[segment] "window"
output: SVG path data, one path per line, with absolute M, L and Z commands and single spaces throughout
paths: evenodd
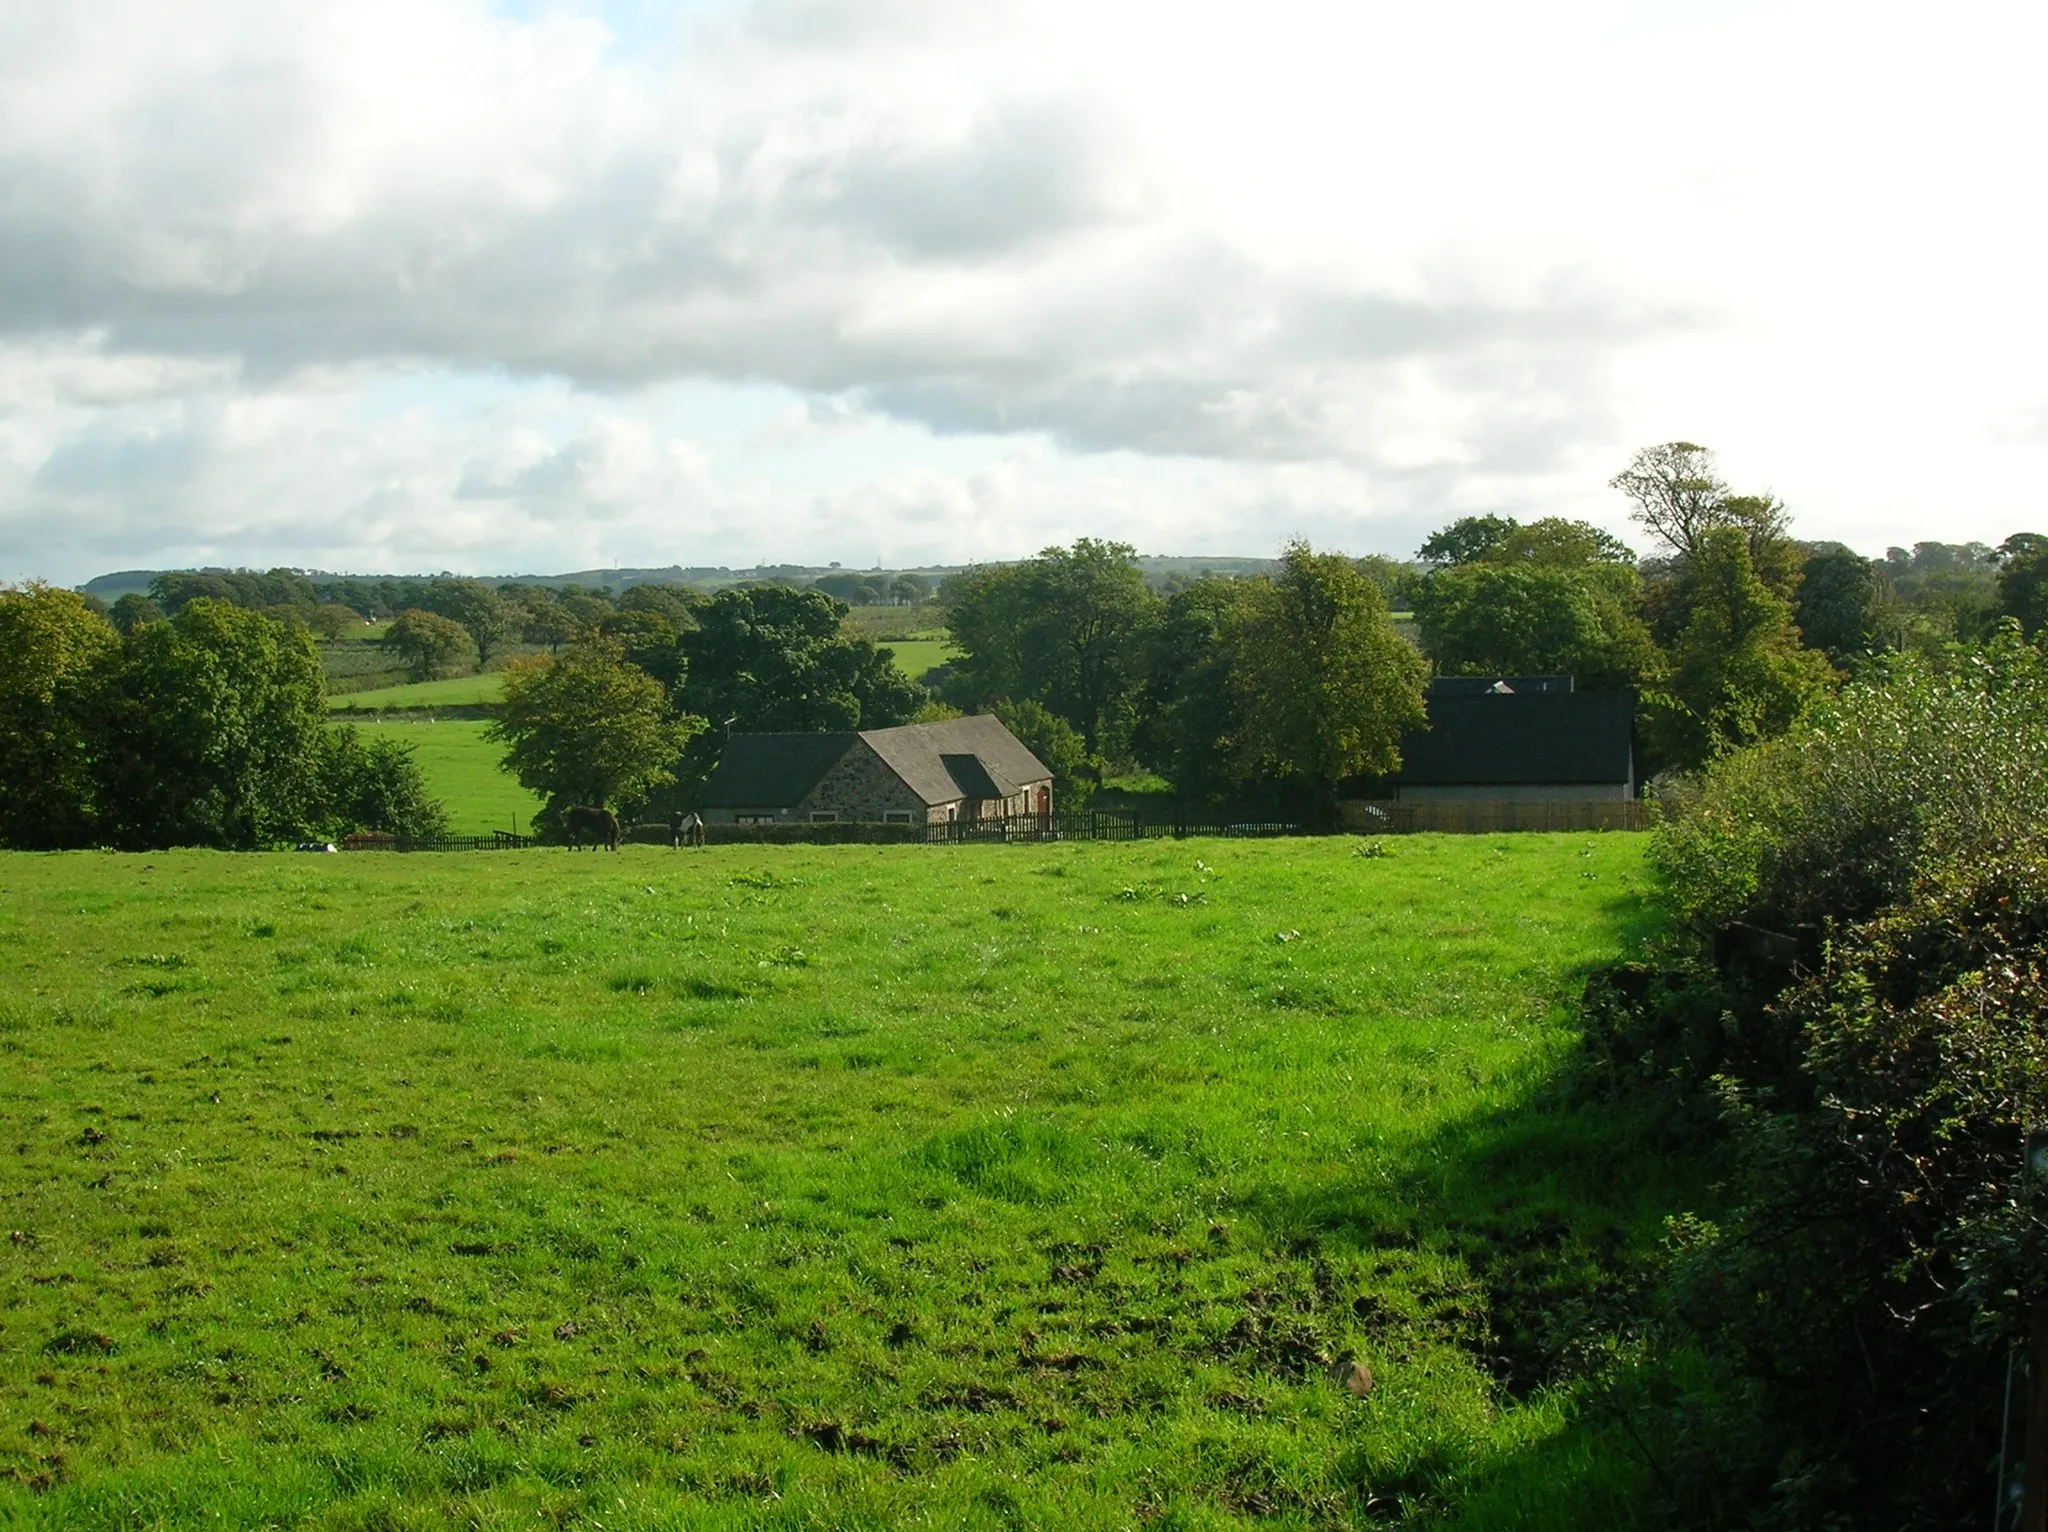
M 883 816 L 884 822 L 892 824 L 909 824 L 914 821 L 911 812 L 907 810 L 886 810 Z
M 735 814 L 734 823 L 738 825 L 749 825 L 772 824 L 775 816 L 759 814 Z
M 809 816 L 811 824 L 836 823 L 839 817 L 836 811 L 812 811 Z

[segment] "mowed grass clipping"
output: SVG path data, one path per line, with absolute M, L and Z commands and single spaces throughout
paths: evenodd
M 501 670 L 472 675 L 380 688 L 368 691 L 329 693 L 326 703 L 330 709 L 404 709 L 443 706 L 472 706 L 499 701 L 505 678 Z
M 430 793 L 440 800 L 447 813 L 451 835 L 478 835 L 506 829 L 525 836 L 532 833 L 532 819 L 544 805 L 542 800 L 500 767 L 505 748 L 484 738 L 488 723 L 479 719 L 393 722 L 358 722 L 353 725 L 363 739 L 392 738 L 411 746 Z
M 1405 838 L 1371 859 L 1352 840 L 317 856 L 195 854 L 0 856 L 0 1402 L 0 1521 L 29 1527 L 386 1527 L 1379 1526 L 1445 1512 L 1474 1527 L 1625 1526 L 1638 1470 L 1593 1448 L 1534 1340 L 1657 1225 L 1650 1165 L 1602 1115 L 1546 1104 L 1543 1086 L 1573 1044 L 1567 998 L 1643 914 L 1636 837 Z

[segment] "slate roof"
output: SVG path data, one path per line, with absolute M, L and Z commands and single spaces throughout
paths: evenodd
M 728 738 L 717 765 L 706 784 L 703 807 L 723 809 L 787 808 L 801 801 L 859 737 L 851 732 L 734 734 Z
M 1052 773 L 993 716 L 983 715 L 935 723 L 859 732 L 733 734 L 728 740 L 706 787 L 703 807 L 730 810 L 791 808 L 801 801 L 857 741 L 866 743 L 928 806 L 952 803 L 964 798 L 1001 799 L 1027 786 L 1049 781 Z
M 1534 676 L 1455 676 L 1434 678 L 1429 685 L 1431 696 L 1480 695 L 1504 691 L 1512 694 L 1569 693 L 1575 691 L 1575 678 L 1569 675 L 1538 675 Z
M 1628 692 L 1550 692 L 1464 695 L 1432 693 L 1426 700 L 1429 729 L 1410 732 L 1401 743 L 1402 767 L 1394 780 L 1404 786 L 1620 783 L 1632 779 L 1634 696 Z
M 860 736 L 927 805 L 950 803 L 965 797 L 999 798 L 1009 796 L 1025 786 L 1049 781 L 1052 774 L 994 715 L 977 715 L 936 723 L 867 731 Z M 948 757 L 966 756 L 979 764 L 988 781 L 977 779 L 971 791 L 948 768 Z

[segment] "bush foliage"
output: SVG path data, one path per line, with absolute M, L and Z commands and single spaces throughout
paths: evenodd
M 1630 1393 L 1678 1518 L 1700 1525 L 1949 1527 L 1980 1524 L 1999 1457 L 2005 1363 L 2033 1304 L 2048 1300 L 2048 1226 L 2022 1182 L 2027 1129 L 2048 1119 L 2048 833 L 2048 663 L 2010 627 L 1981 651 L 1935 660 L 1896 658 L 1818 707 L 1783 737 L 1720 760 L 1659 836 L 1654 855 L 1676 926 L 1661 960 L 1609 972 L 1590 989 L 1589 1028 L 1610 1090 L 1666 1092 L 1675 1123 L 1717 1121 L 1728 1166 L 1725 1207 L 1674 1223 L 1669 1275 L 1652 1317 L 1664 1348 Z

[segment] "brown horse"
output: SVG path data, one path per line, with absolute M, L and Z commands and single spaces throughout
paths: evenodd
M 594 851 L 600 845 L 614 852 L 618 850 L 621 837 L 621 828 L 618 820 L 612 812 L 600 806 L 571 806 L 563 811 L 563 828 L 572 849 L 579 849 L 587 839 Z

